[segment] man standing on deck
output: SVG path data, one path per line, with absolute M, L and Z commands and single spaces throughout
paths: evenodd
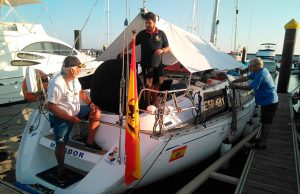
M 265 142 L 268 136 L 270 130 L 270 126 L 272 122 L 277 109 L 278 101 L 278 95 L 277 95 L 274 82 L 268 70 L 263 67 L 263 62 L 261 58 L 255 58 L 250 61 L 250 69 L 251 73 L 248 76 L 237 79 L 231 82 L 230 87 L 232 88 L 244 90 L 255 90 L 255 100 L 256 104 L 261 106 L 261 121 L 262 125 L 260 138 L 256 139 L 256 143 L 254 144 L 254 148 L 260 149 L 266 147 Z M 248 81 L 250 79 L 253 81 L 248 85 L 236 85 L 235 83 Z
M 99 126 L 100 116 L 101 113 L 99 108 L 93 104 L 89 98 L 83 90 L 81 90 L 81 86 L 77 77 L 80 72 L 80 68 L 84 67 L 76 56 L 69 56 L 64 59 L 61 73 L 57 74 L 51 81 L 48 87 L 48 105 L 50 126 L 54 129 L 54 134 L 56 143 L 55 154 L 58 165 L 57 177 L 59 183 L 65 182 L 65 170 L 64 165 L 65 151 L 65 147 L 69 139 L 70 133 L 74 124 L 80 122 L 80 119 L 89 119 L 90 123 L 88 140 L 86 146 L 92 149 L 102 149 L 94 143 L 94 139 L 96 131 Z M 80 105 L 80 99 L 87 104 L 88 105 Z
M 150 89 L 159 90 L 160 86 L 163 82 L 163 74 L 164 74 L 163 70 L 162 57 L 164 53 L 170 52 L 169 44 L 166 36 L 164 32 L 156 27 L 156 15 L 151 12 L 147 12 L 143 17 L 145 24 L 146 29 L 139 32 L 136 37 L 136 45 L 141 45 L 141 61 L 142 71 L 146 79 L 146 88 Z M 146 99 L 147 105 L 153 104 L 157 103 L 156 102 L 157 93 L 146 92 Z M 131 47 L 131 42 L 128 46 L 129 50 Z M 126 54 L 127 48 L 124 49 Z

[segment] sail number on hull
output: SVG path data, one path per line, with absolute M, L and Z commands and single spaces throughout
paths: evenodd
M 206 118 L 212 116 L 218 113 L 222 112 L 226 110 L 228 106 L 227 107 L 227 102 L 225 96 L 226 92 L 222 90 L 216 90 L 218 91 L 206 92 L 203 94 L 204 98 L 203 105 L 204 103 L 204 107 L 203 111 L 205 119 Z
M 205 101 L 204 102 L 204 111 L 206 111 L 217 108 L 221 108 L 226 105 L 225 104 L 224 96 L 221 97 L 216 97 L 216 98 Z

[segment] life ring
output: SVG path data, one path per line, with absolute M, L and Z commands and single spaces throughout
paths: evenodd
M 28 91 L 27 85 L 26 83 L 26 79 L 24 78 L 22 82 L 22 90 L 24 97 L 24 99 L 30 102 L 34 102 L 38 101 L 42 93 L 41 89 L 40 81 L 37 82 L 38 88 L 39 88 L 38 92 L 34 93 Z M 49 81 L 48 77 L 43 71 L 39 70 L 35 70 L 37 75 L 37 80 L 39 80 L 39 77 L 42 83 L 42 86 L 45 92 L 47 90 Z

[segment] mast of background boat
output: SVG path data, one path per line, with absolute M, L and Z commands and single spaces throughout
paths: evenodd
M 235 21 L 235 29 L 234 44 L 234 51 L 233 49 L 234 55 L 238 53 L 236 49 L 237 49 L 236 46 L 237 38 L 237 34 L 238 30 L 237 32 L 238 24 L 238 6 L 239 0 L 236 0 L 236 8 L 235 12 L 236 16 Z
M 219 22 L 218 15 L 219 17 L 219 8 L 220 0 L 215 0 L 215 5 L 214 14 L 212 22 L 212 26 L 211 33 L 210 42 L 214 45 L 216 45 L 217 35 L 217 29 Z
M 193 4 L 192 15 L 192 23 L 191 32 L 194 34 L 196 34 L 196 30 L 197 28 L 195 24 L 196 22 L 196 17 L 195 19 L 196 15 L 195 17 L 196 11 L 196 5 L 197 1 L 196 3 L 197 0 L 193 0 Z
M 106 45 L 108 48 L 109 44 L 109 37 L 110 33 L 109 24 L 110 20 L 109 22 L 109 17 L 110 17 L 109 13 L 110 9 L 109 11 L 110 5 L 109 4 L 109 0 L 107 0 L 107 11 L 106 9 L 107 13 L 107 40 Z

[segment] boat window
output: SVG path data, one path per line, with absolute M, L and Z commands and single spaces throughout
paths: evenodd
M 74 49 L 73 52 L 73 53 L 72 52 L 72 50 L 72 48 L 69 47 L 65 45 L 57 43 L 52 43 L 52 46 L 55 54 L 60 55 L 68 56 L 68 55 L 72 54 L 72 55 L 76 55 L 77 53 Z
M 275 60 L 275 57 L 273 56 L 259 56 L 261 59 L 266 60 Z
M 71 54 L 72 48 L 69 47 L 65 45 L 59 43 L 47 42 L 35 42 L 37 43 L 33 43 L 23 48 L 22 51 L 33 52 L 45 53 L 52 54 L 67 56 Z M 74 49 L 72 55 L 77 55 L 77 53 Z
M 44 42 L 43 49 L 41 52 L 44 53 L 53 54 L 54 50 L 53 52 L 52 44 L 49 42 Z
M 43 42 L 36 42 L 38 43 L 33 43 L 29 45 L 22 49 L 22 51 L 35 52 L 45 53 L 44 50 L 45 52 L 45 47 Z

